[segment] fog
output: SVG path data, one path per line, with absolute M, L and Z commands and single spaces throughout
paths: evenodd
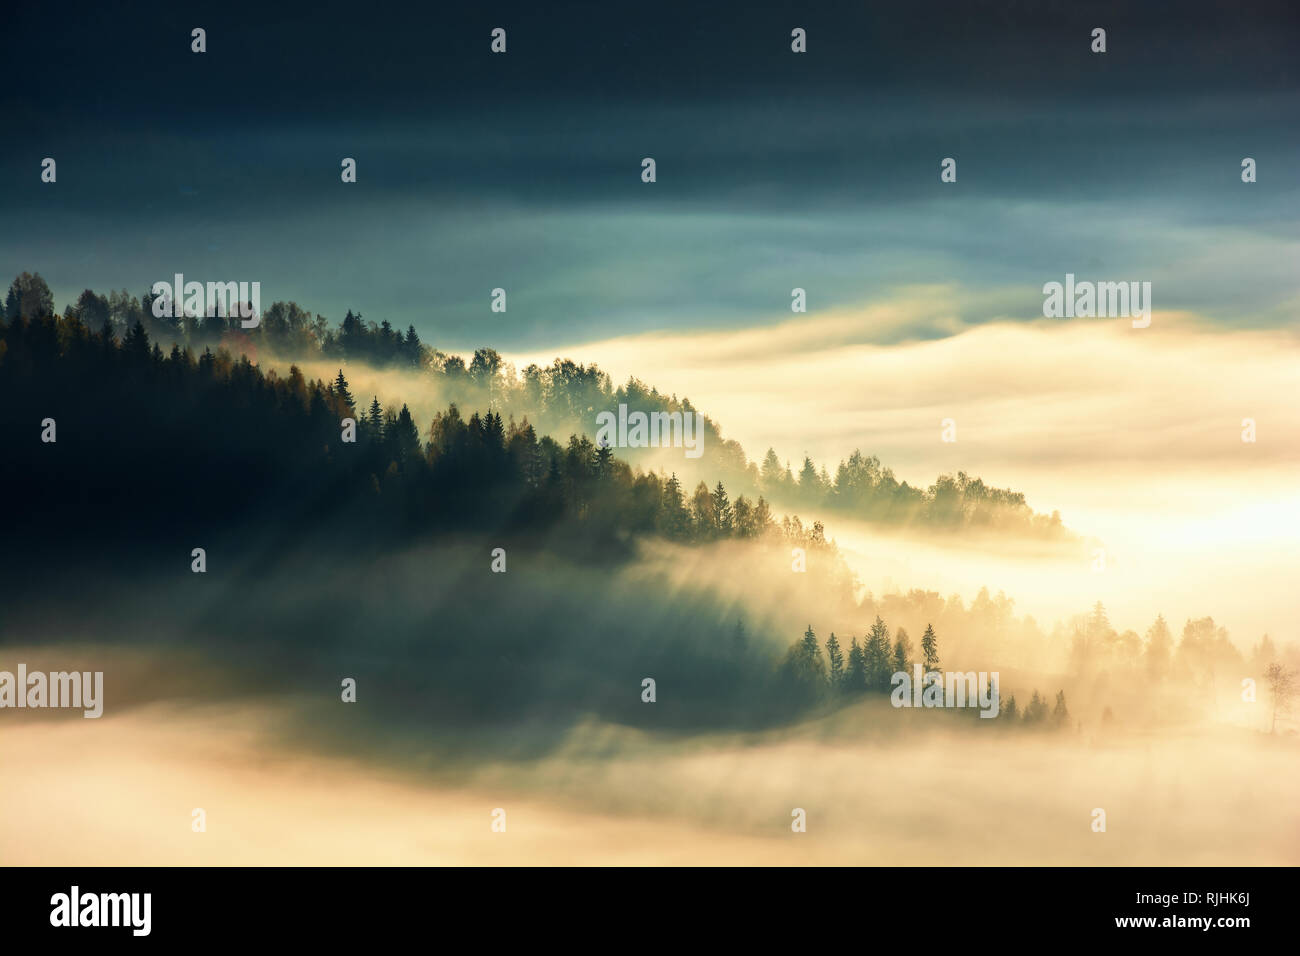
M 268 742 L 279 715 L 271 707 L 182 710 L 156 707 L 100 721 L 38 720 L 0 737 L 0 757 L 7 768 L 0 833 L 6 863 L 48 865 L 181 865 L 876 864 L 896 866 L 1001 864 L 1164 865 L 1294 865 L 1300 861 L 1300 827 L 1292 811 L 1300 795 L 1294 742 L 1232 734 L 1161 739 L 1137 736 L 1103 743 L 1080 738 L 973 741 L 920 731 L 889 741 L 856 739 L 856 714 L 843 714 L 843 731 L 816 726 L 793 733 L 738 740 L 714 737 L 674 746 L 598 723 L 574 729 L 564 750 L 534 763 L 486 760 L 471 772 L 418 775 L 376 765 L 362 752 L 348 756 L 306 755 Z M 793 809 L 807 811 L 807 833 L 790 832 Z M 206 833 L 191 832 L 191 810 L 206 811 Z M 492 810 L 506 810 L 506 832 L 491 832 Z M 1093 810 L 1106 811 L 1106 832 L 1092 831 Z
M 505 575 L 486 574 L 487 550 L 470 544 L 411 549 L 354 567 L 298 552 L 279 553 L 273 571 L 212 573 L 181 588 L 155 580 L 54 608 L 32 597 L 0 646 L 0 668 L 104 670 L 106 714 L 96 721 L 53 711 L 7 712 L 0 759 L 7 769 L 0 834 L 6 862 L 44 864 L 847 864 L 1294 864 L 1300 861 L 1300 830 L 1291 811 L 1300 793 L 1295 732 L 1267 736 L 1267 703 L 1242 704 L 1230 679 L 1216 690 L 1191 681 L 1150 688 L 1127 673 L 1071 673 L 1065 644 L 1045 634 L 1031 641 L 1018 617 L 997 636 L 958 630 L 950 608 L 936 625 L 945 668 L 1000 670 L 1003 697 L 1064 689 L 1072 717 L 1059 729 L 1022 729 L 948 710 L 895 709 L 882 697 L 792 713 L 773 674 L 783 652 L 811 622 L 819 636 L 862 637 L 871 621 L 826 555 L 811 554 L 809 573 L 790 573 L 788 549 L 725 542 L 699 548 L 652 543 L 620 566 L 583 567 L 518 548 Z M 729 640 L 735 620 L 744 619 L 751 645 L 739 658 Z M 915 644 L 921 618 L 885 609 L 891 628 L 906 625 Z M 1084 587 L 1072 605 L 1062 584 L 1062 606 L 1085 611 L 1094 591 Z M 357 703 L 341 702 L 343 676 L 357 678 Z M 191 832 L 191 810 L 206 811 L 207 832 Z M 807 812 L 807 833 L 790 831 L 795 808 Z M 640 699 L 646 676 L 658 681 L 653 705 Z M 507 810 L 506 833 L 490 830 L 495 808 Z M 1097 808 L 1106 811 L 1106 832 L 1091 829 Z M 915 573 L 943 578 L 918 558 Z M 951 575 L 969 574 L 953 552 Z M 992 579 L 1000 566 L 978 558 Z
M 792 538 L 684 544 L 628 539 L 597 556 L 565 547 L 563 526 L 525 539 L 442 535 L 381 550 L 342 539 L 346 522 L 263 526 L 252 518 L 205 543 L 209 570 L 198 576 L 169 554 L 69 550 L 57 578 L 29 574 L 30 589 L 8 601 L 0 637 L 0 669 L 104 671 L 104 716 L 9 710 L 0 744 L 0 852 L 12 863 L 469 863 L 1281 864 L 1300 863 L 1296 721 L 1283 711 L 1275 733 L 1262 667 L 1273 659 L 1300 665 L 1293 569 L 1297 566 L 1295 340 L 1279 332 L 1213 333 L 1158 312 L 1150 336 L 1109 326 L 986 325 L 938 340 L 871 345 L 851 315 L 729 336 L 664 336 L 554 350 L 550 354 L 597 362 L 621 381 L 625 363 L 662 390 L 688 396 L 756 459 L 772 444 L 784 460 L 810 453 L 831 467 L 858 446 L 918 486 L 957 469 L 1025 492 L 1036 511 L 1059 510 L 1075 537 L 1055 541 L 873 525 L 843 514 L 801 514 L 824 522 L 833 547 L 808 549 L 806 572 L 792 566 Z M 1002 703 L 1069 702 L 1058 720 L 981 720 L 971 710 L 891 708 L 887 697 L 793 684 L 787 651 L 812 627 L 818 643 L 864 641 L 878 614 L 892 637 L 905 628 L 914 656 L 923 629 L 934 625 L 942 669 L 999 672 Z M 346 366 L 357 403 L 409 404 L 422 432 L 449 398 L 429 375 Z M 1143 637 L 1158 613 L 1169 622 L 1174 647 L 1168 673 L 1155 674 Z M 1183 621 L 1210 616 L 1204 644 L 1180 648 Z M 333 378 L 335 361 L 298 362 L 308 378 Z M 1242 417 L 1258 419 L 1259 442 L 1240 441 Z M 958 442 L 939 442 L 941 418 L 957 419 Z M 506 574 L 489 570 L 495 547 L 509 554 Z M 491 832 L 493 808 L 507 810 L 507 832 Z M 1109 619 L 1094 627 L 1084 618 L 1100 600 Z M 190 830 L 193 808 L 207 811 L 207 832 Z M 807 833 L 790 831 L 795 808 L 807 812 Z M 356 703 L 341 699 L 343 679 L 356 680 Z M 1213 644 L 1223 626 L 1241 654 Z M 1266 631 L 1277 649 L 1252 651 Z

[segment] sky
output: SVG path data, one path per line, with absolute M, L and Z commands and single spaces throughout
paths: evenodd
M 196 279 L 261 281 L 262 301 L 292 300 L 337 322 L 348 308 L 417 332 L 443 350 L 530 350 L 655 330 L 738 329 L 788 318 L 791 288 L 805 288 L 811 312 L 862 306 L 914 285 L 960 285 L 954 316 L 963 325 L 1038 313 L 1043 283 L 1076 275 L 1153 281 L 1157 308 L 1196 310 L 1229 327 L 1277 327 L 1293 320 L 1297 298 L 1297 45 L 1300 19 L 1285 3 L 1260 3 L 1246 19 L 1229 3 L 1184 4 L 1177 19 L 1122 4 L 871 5 L 748 5 L 745 18 L 676 3 L 615 10 L 604 5 L 484 6 L 465 11 L 321 3 L 306 18 L 224 3 L 187 11 L 144 3 L 125 11 L 63 6 L 15 11 L 1 100 L 15 132 L 0 160 L 0 268 L 42 272 L 62 309 L 84 289 L 127 288 L 136 295 L 177 272 Z M 951 335 L 952 325 L 925 321 L 873 333 L 882 342 Z M 1239 178 L 1242 157 L 1257 159 L 1260 181 L 1247 187 Z M 507 29 L 507 54 L 488 52 L 492 27 Z M 808 30 L 808 53 L 790 52 L 792 27 Z M 190 52 L 191 27 L 207 29 L 208 52 Z M 957 183 L 940 183 L 939 161 L 957 159 Z M 1108 28 L 1106 54 L 1089 51 L 1095 25 Z M 40 160 L 56 158 L 58 182 L 40 183 Z M 341 158 L 357 159 L 357 183 L 340 182 Z M 656 158 L 657 182 L 641 183 L 641 159 Z M 492 288 L 507 290 L 507 312 L 490 311 Z

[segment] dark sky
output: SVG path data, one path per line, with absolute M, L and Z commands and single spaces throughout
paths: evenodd
M 61 308 L 84 287 L 145 289 L 179 270 L 191 278 L 261 280 L 264 300 L 293 299 L 336 320 L 347 307 L 417 329 L 443 348 L 525 348 L 656 328 L 757 324 L 787 317 L 790 287 L 807 287 L 813 307 L 863 303 L 907 284 L 951 284 L 987 292 L 963 319 L 1036 312 L 1042 283 L 1071 271 L 1161 282 L 1161 302 L 1206 312 L 1225 322 L 1278 323 L 1296 299 L 1300 15 L 1292 3 L 858 3 L 825 4 L 583 4 L 447 5 L 310 4 L 297 13 L 228 4 L 28 5 L 7 15 L 2 95 L 7 134 L 0 158 L 0 268 L 8 275 L 30 268 L 47 276 Z M 1261 182 L 1247 188 L 1238 179 L 1241 157 L 1258 159 Z M 501 285 L 511 294 L 506 316 L 488 312 L 489 291 Z M 958 184 L 938 183 L 942 157 L 958 158 Z M 657 158 L 659 182 L 640 183 L 641 157 Z M 790 29 L 808 30 L 808 54 L 790 53 Z M 357 158 L 358 183 L 339 182 L 339 161 Z M 207 29 L 208 53 L 190 53 L 191 27 Z M 508 54 L 491 55 L 489 32 L 508 30 Z M 1108 53 L 1089 51 L 1092 27 L 1107 28 Z M 39 182 L 43 157 L 58 160 L 58 183 Z

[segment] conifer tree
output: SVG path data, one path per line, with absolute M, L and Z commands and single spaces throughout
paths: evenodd
M 349 389 L 341 367 L 333 384 L 335 393 L 347 404 L 350 409 L 355 409 L 355 402 Z
M 1058 726 L 1062 726 L 1067 722 L 1069 717 L 1063 690 L 1060 690 L 1056 696 L 1054 708 L 1052 714 L 1053 722 Z
M 878 615 L 872 626 L 864 647 L 864 664 L 868 688 L 877 691 L 888 691 L 890 687 L 890 662 L 891 652 L 887 626 Z
M 833 690 L 838 691 L 843 687 L 845 678 L 844 665 L 844 656 L 836 635 L 832 632 L 826 643 L 826 647 L 829 664 L 829 684 Z
M 939 669 L 940 663 L 936 637 L 932 625 L 928 624 L 921 640 L 921 649 L 923 657 L 923 668 L 926 672 Z
M 912 663 L 910 640 L 905 629 L 901 627 L 898 629 L 893 651 L 893 668 L 895 672 L 909 672 Z
M 729 501 L 727 493 L 720 480 L 713 491 L 713 521 L 716 529 L 720 537 L 729 537 L 732 531 L 733 523 L 733 511 Z
M 848 657 L 848 668 L 845 679 L 848 689 L 855 692 L 865 689 L 866 683 L 865 656 L 855 635 L 851 640 L 851 646 Z

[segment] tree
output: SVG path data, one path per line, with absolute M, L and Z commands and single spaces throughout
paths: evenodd
M 107 297 L 95 294 L 92 290 L 87 289 L 82 292 L 77 301 L 70 311 L 80 319 L 89 328 L 100 326 L 105 322 L 112 320 L 112 314 Z M 112 322 L 116 331 L 125 332 L 127 327 L 123 323 Z
M 909 672 L 912 663 L 911 656 L 912 649 L 909 638 L 905 629 L 900 627 L 897 632 L 893 653 L 893 667 L 895 672 Z
M 798 480 L 798 490 L 803 500 L 808 503 L 820 503 L 824 490 L 817 470 L 810 458 L 806 456 Z
M 865 657 L 855 635 L 851 640 L 851 646 L 848 657 L 848 668 L 845 679 L 848 687 L 851 691 L 862 691 L 866 686 Z
M 757 531 L 754 519 L 754 509 L 744 495 L 739 495 L 734 504 L 733 524 L 736 536 L 740 538 L 751 538 L 756 537 Z
M 406 363 L 412 366 L 420 366 L 423 348 L 413 325 L 410 325 L 402 344 L 401 351 Z
M 355 409 L 355 401 L 350 391 L 342 369 L 340 368 L 334 383 L 334 391 L 347 405 L 351 409 Z
M 1265 679 L 1268 685 L 1272 702 L 1272 709 L 1270 725 L 1270 734 L 1275 733 L 1276 719 L 1279 711 L 1285 714 L 1289 711 L 1291 698 L 1296 694 L 1296 674 L 1291 670 L 1278 662 L 1272 662 L 1265 668 Z
M 1047 708 L 1046 704 L 1035 688 L 1030 702 L 1023 712 L 1023 722 L 1030 724 L 1034 724 L 1042 722 L 1047 717 Z
M 1156 620 L 1147 631 L 1144 658 L 1145 669 L 1149 678 L 1153 680 L 1160 680 L 1169 673 L 1172 650 L 1172 639 L 1170 631 L 1162 615 L 1158 615 Z
M 760 482 L 762 490 L 768 495 L 779 494 L 784 490 L 784 473 L 774 449 L 769 448 L 763 460 L 760 470 Z
M 937 670 L 940 665 L 940 659 L 938 654 L 937 641 L 932 625 L 928 624 L 921 640 L 921 649 L 923 656 L 923 668 L 926 672 Z
M 733 512 L 725 488 L 720 480 L 712 493 L 712 505 L 714 525 L 720 537 L 730 537 L 733 526 Z
M 149 347 L 148 338 L 142 323 L 137 321 L 123 341 L 122 346 L 122 351 L 134 367 L 139 368 L 143 367 L 148 363 L 149 355 Z
M 937 644 L 937 638 L 930 623 L 928 623 L 920 643 L 923 659 L 923 685 L 927 685 L 932 680 L 927 675 L 933 672 L 937 672 L 940 665 Z M 933 680 L 937 680 L 941 688 L 943 683 L 941 675 Z
M 1053 722 L 1058 726 L 1062 726 L 1068 719 L 1068 712 L 1064 693 L 1061 689 L 1056 696 L 1054 708 L 1052 714 Z
M 376 396 L 372 396 L 372 402 L 369 407 L 367 422 L 370 436 L 373 441 L 378 441 L 382 440 L 383 434 L 383 410 L 378 401 Z
M 888 691 L 890 687 L 890 659 L 891 651 L 887 626 L 878 615 L 864 644 L 864 666 L 866 673 L 867 686 L 871 689 L 879 691 Z
M 802 653 L 811 659 L 821 660 L 820 653 L 820 647 L 816 639 L 815 634 L 810 623 L 801 642 Z
M 836 691 L 842 689 L 844 682 L 844 656 L 838 641 L 832 631 L 826 643 L 826 647 L 829 664 L 829 683 L 831 688 Z
M 405 464 L 420 457 L 420 446 L 418 430 L 407 407 L 404 403 L 396 419 L 395 425 L 390 436 L 392 450 L 397 461 Z
M 783 666 L 783 671 L 798 692 L 809 699 L 816 700 L 826 689 L 826 668 L 819 643 L 810 624 L 802 639 L 791 646 Z
M 661 529 L 670 539 L 681 539 L 688 536 L 690 525 L 690 517 L 685 505 L 680 483 L 674 472 L 664 486 L 660 512 L 661 516 Z
M 707 540 L 713 536 L 717 528 L 713 497 L 702 480 L 696 487 L 692 501 L 692 513 L 697 533 L 702 540 Z
M 52 294 L 44 279 L 38 274 L 23 272 L 13 280 L 7 294 L 5 302 L 5 318 L 11 321 L 19 317 L 33 319 L 54 314 L 54 303 Z M 88 327 L 93 328 L 92 324 L 87 322 Z
M 614 458 L 612 449 L 607 442 L 603 441 L 595 451 L 595 474 L 598 480 L 604 481 L 612 475 Z

